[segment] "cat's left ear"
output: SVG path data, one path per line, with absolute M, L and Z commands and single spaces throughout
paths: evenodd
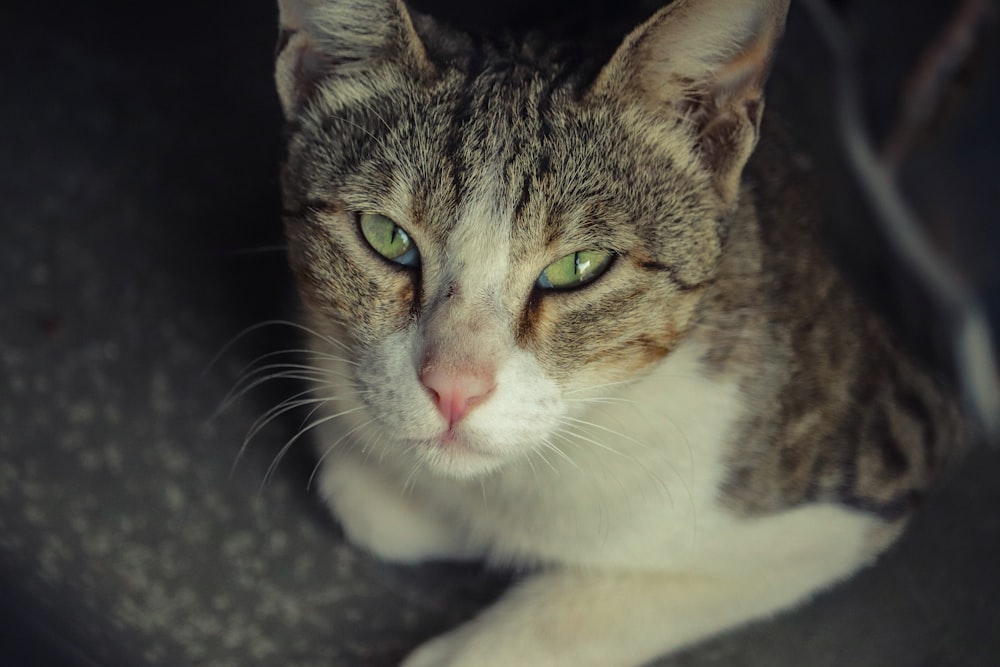
M 311 99 L 319 84 L 325 80 L 339 76 L 347 80 L 354 76 L 368 77 L 387 76 L 391 69 L 397 72 L 401 69 L 418 76 L 431 73 L 433 69 L 403 0 L 278 0 L 281 32 L 275 71 L 275 79 L 284 114 L 291 121 Z
M 719 194 L 731 206 L 737 198 L 741 173 L 757 141 L 763 105 L 763 90 L 777 41 L 783 31 L 789 0 L 675 0 L 628 35 L 617 51 L 598 76 L 589 94 L 597 96 L 607 95 L 634 100 L 671 119 L 687 119 L 699 157 L 710 171 Z

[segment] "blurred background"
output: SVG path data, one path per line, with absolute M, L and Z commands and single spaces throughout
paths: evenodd
M 282 418 L 258 435 L 233 467 L 252 422 L 293 388 L 264 385 L 219 415 L 214 414 L 248 363 L 265 353 L 298 345 L 294 329 L 276 325 L 253 331 L 213 364 L 212 359 L 235 335 L 258 322 L 295 317 L 295 299 L 283 258 L 277 182 L 283 129 L 271 77 L 277 30 L 274 4 L 180 0 L 156 5 L 110 0 L 0 4 L 0 654 L 4 665 L 390 666 L 425 638 L 466 618 L 501 592 L 506 580 L 469 566 L 389 567 L 352 550 L 305 485 L 313 464 L 304 445 L 291 450 L 267 485 L 261 484 L 275 454 L 299 428 L 301 417 Z M 847 1 L 831 3 L 853 43 L 865 118 L 878 152 L 892 157 L 902 190 L 938 250 L 982 300 L 993 323 L 1000 321 L 1000 225 L 995 224 L 1000 146 L 1000 48 L 997 18 L 960 23 L 958 17 L 990 3 L 922 0 L 906 3 Z M 981 445 L 928 502 L 905 538 L 873 568 L 793 614 L 755 624 L 662 662 L 663 667 L 749 666 L 982 667 L 997 665 L 1000 586 L 1000 454 Z M 886 240 L 837 139 L 832 60 L 808 14 L 794 1 L 787 39 L 775 74 L 768 108 L 781 114 L 822 174 L 833 248 L 854 280 L 924 357 L 951 373 L 948 319 Z M 598 49 L 615 42 L 628 22 L 652 12 L 651 2 L 513 2 L 488 4 L 420 0 L 418 7 L 463 25 L 576 31 L 587 25 L 568 13 L 588 7 Z M 923 71 L 957 53 L 934 98 L 932 118 L 911 131 L 900 112 Z

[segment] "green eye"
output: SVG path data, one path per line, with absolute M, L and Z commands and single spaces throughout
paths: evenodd
M 545 268 L 537 279 L 536 284 L 541 289 L 563 289 L 581 286 L 594 280 L 604 273 L 610 265 L 613 256 L 611 252 L 590 250 L 571 253 L 557 260 Z
M 361 213 L 360 218 L 360 227 L 362 234 L 371 247 L 384 258 L 401 265 L 415 267 L 419 265 L 420 256 L 416 246 L 405 230 L 400 227 L 391 219 L 380 214 L 368 213 Z

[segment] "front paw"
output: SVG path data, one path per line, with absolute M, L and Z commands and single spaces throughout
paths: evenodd
M 580 667 L 571 658 L 566 662 L 561 651 L 553 652 L 550 646 L 540 644 L 537 636 L 530 630 L 520 632 L 515 636 L 509 637 L 500 632 L 493 632 L 489 625 L 474 620 L 450 632 L 431 639 L 418 647 L 403 660 L 401 667 Z
M 444 635 L 426 642 L 413 651 L 403 662 L 401 667 L 458 667 L 454 659 L 457 652 L 456 642 L 448 635 Z
M 325 462 L 320 481 L 320 492 L 339 520 L 349 541 L 383 559 L 391 562 L 414 563 L 428 560 L 468 558 L 474 556 L 461 540 L 460 536 L 427 508 L 421 506 L 416 498 L 404 496 L 401 490 L 377 470 L 347 458 Z

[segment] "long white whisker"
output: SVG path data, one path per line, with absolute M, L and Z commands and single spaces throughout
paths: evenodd
M 564 428 L 560 433 L 588 443 L 617 456 L 636 465 L 652 478 L 666 495 L 669 502 L 673 504 L 672 494 L 668 485 L 649 466 L 636 456 L 624 453 L 585 435 L 572 428 Z M 687 491 L 690 498 L 690 490 L 682 476 L 675 467 L 668 462 L 670 469 Z M 614 434 L 626 437 L 613 431 L 588 422 L 580 422 L 585 426 L 600 428 Z M 638 441 L 630 438 L 625 438 L 641 445 Z
M 209 362 L 202 374 L 207 374 L 224 355 L 238 342 L 250 334 L 263 328 L 271 326 L 289 326 L 310 334 L 321 340 L 351 353 L 351 348 L 344 343 L 318 332 L 310 327 L 294 321 L 279 319 L 273 319 L 257 323 L 246 328 L 237 334 L 218 351 Z
M 529 450 L 528 454 L 524 459 L 532 473 L 535 483 L 536 487 L 540 485 L 540 481 L 538 476 L 537 471 L 531 459 L 533 455 L 537 455 L 544 461 L 545 461 L 544 457 L 536 450 Z
M 325 387 L 342 387 L 343 383 L 330 381 L 324 382 L 319 381 L 329 378 L 330 374 L 324 373 L 306 373 L 302 371 L 284 371 L 258 378 L 244 386 L 240 384 L 246 380 L 240 380 L 223 400 L 220 406 L 216 411 L 216 415 L 222 413 L 255 388 L 269 381 L 279 379 L 298 380 L 311 382 L 314 389 Z M 350 379 L 345 377 L 340 379 Z
M 320 402 L 315 405 L 303 418 L 300 427 L 305 426 L 317 411 L 321 409 L 326 402 L 330 402 L 336 400 L 346 400 L 342 397 L 333 397 L 329 398 L 325 398 Z
M 607 383 L 593 385 L 575 389 L 564 392 L 564 395 L 569 396 L 575 394 L 611 387 L 631 384 L 635 381 L 630 379 L 631 380 L 624 380 Z
M 547 439 L 542 439 L 540 442 L 545 448 L 551 451 L 571 465 L 579 470 L 579 466 L 569 455 L 556 445 Z
M 232 476 L 254 437 L 276 418 L 302 405 L 318 401 L 326 402 L 329 399 L 304 399 L 296 401 L 290 399 L 286 399 L 273 408 L 270 409 L 255 420 L 245 437 L 230 468 L 230 476 Z
M 411 469 L 404 481 L 403 486 L 402 493 L 404 497 L 409 495 L 413 490 L 412 482 L 414 481 L 416 473 L 418 472 L 423 465 L 423 461 L 420 457 L 416 457 L 414 465 Z M 415 444 L 405 450 L 404 454 L 419 446 Z
M 634 457 L 626 454 L 610 446 L 588 437 L 577 431 L 566 429 L 563 432 L 567 433 L 580 440 L 592 444 L 597 447 L 628 460 L 634 460 Z
M 245 442 L 248 442 L 275 419 L 292 410 L 307 405 L 315 404 L 314 408 L 310 411 L 303 423 L 307 421 L 324 403 L 341 400 L 338 396 L 315 397 L 302 399 L 297 397 L 313 392 L 310 390 L 306 392 L 301 392 L 283 401 L 263 414 L 255 420 L 248 432 Z
M 689 439 L 684 431 L 676 421 L 667 413 L 665 417 L 670 424 L 678 433 L 684 445 L 688 460 L 688 468 L 694 475 L 695 465 L 694 453 Z M 693 493 L 688 479 L 671 463 L 667 462 L 674 476 L 685 490 L 689 504 L 694 510 L 694 504 Z M 657 480 L 672 501 L 672 495 L 670 490 L 663 481 L 657 478 Z M 620 436 L 625 438 L 624 434 L 618 434 Z M 599 426 L 595 424 L 589 424 L 592 426 Z M 628 438 L 634 442 L 638 441 Z
M 325 448 L 322 454 L 318 459 L 308 479 L 306 488 L 311 489 L 315 477 L 324 462 L 331 452 L 345 439 L 374 422 L 376 418 L 372 418 L 367 421 L 356 426 L 340 436 L 337 440 Z
M 341 377 L 347 377 L 347 374 L 341 373 L 334 373 L 322 368 L 308 364 L 285 362 L 262 365 L 257 367 L 244 373 L 237 381 L 237 385 L 250 379 L 256 376 L 273 370 L 286 369 L 292 371 L 296 370 L 311 374 L 320 377 L 330 376 Z
M 639 441 L 618 431 L 614 430 L 593 422 L 564 415 L 560 417 L 560 421 L 567 423 L 567 422 L 600 430 L 616 437 L 619 437 L 626 441 L 644 447 L 648 445 Z
M 574 402 L 590 404 L 616 404 L 635 405 L 636 401 L 633 399 L 629 399 L 621 397 L 593 397 L 591 398 L 563 398 L 567 402 Z
M 283 355 L 296 355 L 311 359 L 323 360 L 340 362 L 357 366 L 357 362 L 340 356 L 304 348 L 289 348 L 270 352 L 260 355 L 245 365 L 236 375 L 242 376 L 247 373 L 263 360 Z
M 379 431 L 374 441 L 370 441 L 366 440 L 366 443 L 362 445 L 362 450 L 364 454 L 364 463 L 368 462 L 373 451 L 379 450 L 379 463 L 382 462 L 386 448 L 381 446 L 382 444 L 383 434 Z
M 261 493 L 270 481 L 278 464 L 296 441 L 309 431 L 325 423 L 363 409 L 361 406 L 352 408 L 316 420 L 300 429 L 279 451 L 276 455 L 266 471 L 260 487 Z
M 577 465 L 570 458 L 548 439 L 543 439 L 539 441 L 545 450 L 554 452 L 559 455 L 572 465 Z M 545 455 L 542 450 L 533 450 L 539 457 L 552 471 L 558 475 L 559 471 Z

